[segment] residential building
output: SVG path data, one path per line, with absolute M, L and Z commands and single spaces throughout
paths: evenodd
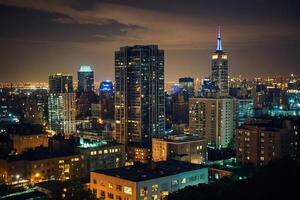
M 236 129 L 236 147 L 237 161 L 243 164 L 251 164 L 255 166 L 266 165 L 272 160 L 282 158 L 289 155 L 290 137 L 290 131 L 285 127 L 280 123 L 274 123 L 274 121 L 266 120 L 257 120 L 253 119 L 246 123 L 242 126 Z
M 234 118 L 233 103 L 233 99 L 227 98 L 191 98 L 189 101 L 189 131 L 194 134 L 198 134 L 202 138 L 206 139 L 208 144 L 219 147 L 228 147 L 228 146 L 232 140 L 234 131 Z

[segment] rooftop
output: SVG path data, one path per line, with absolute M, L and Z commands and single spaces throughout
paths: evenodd
M 53 158 L 63 157 L 67 156 L 71 156 L 78 155 L 74 152 L 68 152 L 70 151 L 60 152 L 55 152 L 46 147 L 38 147 L 40 148 L 32 149 L 31 149 L 21 154 L 15 155 L 10 155 L 2 156 L 0 159 L 4 159 L 8 161 L 26 160 L 28 161 L 41 160 Z
M 33 135 L 42 134 L 46 134 L 46 133 L 43 126 L 39 124 L 7 124 L 2 126 L 2 130 L 3 128 L 7 134 L 20 135 Z
M 81 65 L 79 71 L 80 72 L 93 72 L 92 67 L 91 66 Z
M 200 141 L 204 139 L 197 136 L 184 134 L 179 134 L 181 135 L 169 135 L 163 138 L 162 140 L 169 142 L 178 143 L 188 142 L 195 141 Z
M 110 169 L 105 169 L 93 171 L 96 173 L 104 174 L 110 176 L 137 182 L 168 176 L 174 175 L 185 172 L 196 170 L 203 168 L 207 168 L 205 166 L 201 165 L 187 163 L 173 160 L 168 160 L 170 161 L 164 161 L 147 164 L 138 163 L 132 166 L 128 166 L 120 168 Z

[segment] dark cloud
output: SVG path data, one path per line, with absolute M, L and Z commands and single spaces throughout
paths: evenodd
M 185 1 L 179 0 L 125 0 L 53 0 L 49 1 L 41 0 L 0 0 L 0 39 L 1 43 L 0 50 L 1 55 L 0 66 L 10 66 L 9 69 L 1 67 L 0 81 L 19 80 L 47 80 L 47 74 L 56 70 L 75 74 L 78 65 L 83 63 L 95 65 L 96 80 L 107 79 L 113 79 L 113 52 L 121 46 L 126 45 L 156 43 L 166 50 L 166 74 L 167 80 L 175 80 L 180 76 L 187 76 L 204 77 L 210 75 L 210 56 L 215 47 L 217 25 L 222 25 L 224 47 L 228 51 L 231 75 L 262 76 L 293 73 L 300 74 L 298 54 L 300 27 L 300 15 L 298 11 L 300 5 L 300 1 L 296 0 L 192 0 Z M 34 70 L 36 74 L 28 73 L 19 73 L 21 69 Z
M 107 20 L 103 25 L 87 23 L 83 24 L 77 23 L 74 19 L 66 15 L 58 13 L 52 13 L 28 9 L 0 5 L 0 25 L 2 28 L 0 35 L 1 39 L 27 40 L 31 40 L 50 42 L 94 42 L 101 41 L 101 39 L 112 38 L 118 36 L 125 36 L 128 29 L 138 29 L 138 26 L 122 24 L 114 20 Z

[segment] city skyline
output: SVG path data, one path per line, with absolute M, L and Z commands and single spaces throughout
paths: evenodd
M 113 58 L 115 50 L 122 46 L 129 46 L 133 44 L 156 44 L 165 50 L 165 69 L 166 81 L 173 81 L 181 77 L 190 76 L 196 78 L 203 78 L 210 75 L 210 55 L 214 52 L 217 36 L 217 28 L 221 25 L 223 40 L 225 51 L 229 53 L 229 77 L 240 75 L 248 78 L 258 76 L 262 77 L 279 75 L 286 76 L 293 72 L 297 77 L 300 72 L 297 54 L 299 27 L 299 17 L 296 13 L 298 2 L 290 0 L 284 3 L 267 1 L 238 2 L 231 0 L 225 3 L 219 2 L 191 1 L 189 5 L 177 2 L 176 6 L 169 6 L 168 2 L 164 1 L 151 4 L 143 1 L 138 3 L 131 1 L 124 2 L 116 1 L 66 1 L 51 1 L 51 3 L 44 1 L 8 1 L 0 0 L 1 18 L 0 24 L 4 28 L 1 37 L 3 44 L 0 49 L 1 55 L 1 82 L 22 81 L 46 81 L 48 75 L 59 71 L 63 73 L 71 73 L 75 78 L 79 65 L 90 65 L 94 67 L 96 81 L 109 79 L 113 80 L 114 69 Z M 154 23 L 152 16 L 156 16 L 159 20 Z M 268 7 L 269 3 L 272 3 L 272 7 Z M 213 10 L 213 15 L 209 12 Z

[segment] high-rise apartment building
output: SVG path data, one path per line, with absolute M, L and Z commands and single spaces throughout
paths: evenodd
M 116 138 L 118 142 L 128 145 L 133 144 L 143 146 L 150 146 L 152 137 L 159 137 L 164 133 L 165 127 L 165 112 L 164 103 L 165 99 L 164 88 L 164 50 L 159 49 L 157 45 L 149 45 L 145 46 L 139 45 L 129 47 L 121 47 L 120 50 L 115 52 L 115 109 L 116 131 Z
M 233 138 L 234 126 L 233 99 L 227 98 L 191 98 L 189 101 L 189 128 L 191 133 L 196 134 L 206 139 L 209 145 L 221 147 L 227 147 Z
M 55 74 L 49 76 L 49 87 L 50 93 L 48 97 L 48 113 L 49 129 L 57 133 L 62 134 L 68 136 L 76 132 L 76 127 L 75 119 L 76 113 L 76 106 L 75 93 L 73 92 L 72 75 Z
M 228 60 L 226 52 L 223 50 L 222 45 L 220 28 L 219 27 L 217 42 L 217 46 L 216 50 L 212 56 L 212 62 L 211 81 L 213 82 L 216 87 L 217 85 L 220 95 L 227 96 L 229 92 L 228 73 Z

